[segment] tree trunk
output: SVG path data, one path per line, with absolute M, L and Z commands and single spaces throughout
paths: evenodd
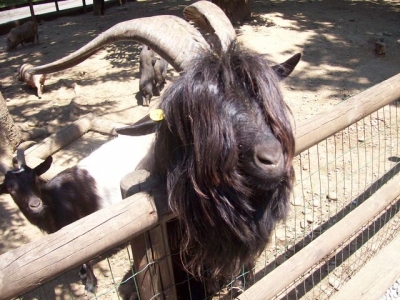
M 104 15 L 105 13 L 105 5 L 104 0 L 93 0 L 93 14 L 96 15 Z
M 21 135 L 19 130 L 14 123 L 13 119 L 9 113 L 6 102 L 0 92 L 0 161 L 4 161 L 6 163 L 10 162 L 10 158 L 13 152 L 21 142 Z
M 212 2 L 219 6 L 225 13 L 233 24 L 242 22 L 250 19 L 251 14 L 250 7 L 250 0 L 212 0 Z

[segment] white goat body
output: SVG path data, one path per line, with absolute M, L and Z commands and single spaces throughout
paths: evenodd
M 136 137 L 120 135 L 116 138 L 104 144 L 78 163 L 77 167 L 87 170 L 94 179 L 96 183 L 96 187 L 102 200 L 101 207 L 108 206 L 121 200 L 120 182 L 123 177 L 130 172 L 134 171 L 138 166 L 142 160 L 148 153 L 154 139 L 154 134 L 150 134 Z

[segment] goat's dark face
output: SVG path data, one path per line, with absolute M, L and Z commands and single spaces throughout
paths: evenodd
M 234 155 L 236 168 L 245 176 L 249 178 L 248 185 L 252 188 L 259 188 L 267 190 L 275 187 L 286 173 L 285 164 L 285 158 L 283 154 L 283 149 L 280 142 L 274 135 L 270 127 L 265 121 L 264 115 L 262 115 L 257 107 L 254 108 L 248 107 L 255 104 L 249 102 L 237 103 L 231 108 L 227 104 L 226 109 L 232 109 L 233 113 L 231 117 L 233 125 L 229 130 L 233 130 L 235 142 L 234 149 L 230 150 Z M 236 108 L 243 106 L 238 112 Z
M 44 161 L 44 162 L 33 169 L 25 165 L 22 166 L 16 170 L 11 170 L 6 173 L 3 185 L 0 189 L 2 193 L 9 193 L 27 219 L 32 222 L 33 219 L 42 214 L 45 207 L 42 200 L 41 193 L 41 186 L 43 183 L 38 177 L 45 172 L 50 167 L 52 160 L 51 156 Z

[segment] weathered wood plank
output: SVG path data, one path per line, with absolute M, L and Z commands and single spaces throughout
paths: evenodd
M 136 278 L 139 284 L 138 291 L 141 299 L 175 299 L 176 295 L 168 237 L 166 227 L 166 222 L 162 223 L 146 232 L 135 237 L 130 243 L 132 250 L 134 261 L 134 266 L 136 270 L 145 270 L 137 274 Z M 121 192 L 124 197 L 143 191 L 149 190 L 159 185 L 156 179 L 151 177 L 149 172 L 142 170 L 137 170 L 126 175 L 121 181 Z M 161 200 L 166 203 L 166 195 L 161 195 L 165 200 Z
M 119 128 L 127 126 L 126 124 L 118 123 L 112 121 L 101 117 L 97 117 L 93 119 L 91 126 L 91 130 L 96 132 L 113 136 L 117 136 L 116 128 Z
M 41 159 L 45 159 L 56 152 L 77 139 L 90 130 L 92 121 L 95 115 L 92 114 L 88 114 L 62 129 L 48 137 L 41 142 L 25 151 L 26 158 L 33 157 L 39 158 Z

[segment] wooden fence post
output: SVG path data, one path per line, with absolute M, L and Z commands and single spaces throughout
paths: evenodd
M 59 12 L 58 0 L 55 0 L 55 3 L 56 11 Z
M 138 284 L 140 299 L 176 299 L 176 292 L 175 288 L 171 257 L 166 226 L 166 220 L 155 227 L 133 238 L 130 242 L 132 250 L 135 270 L 140 273 L 136 274 L 136 280 Z M 125 198 L 142 191 L 149 191 L 159 183 L 155 179 L 151 178 L 148 172 L 143 170 L 137 170 L 126 175 L 121 181 L 121 189 L 122 197 Z
M 83 8 L 85 13 L 87 13 L 87 9 L 85 0 L 82 0 L 82 2 Z

